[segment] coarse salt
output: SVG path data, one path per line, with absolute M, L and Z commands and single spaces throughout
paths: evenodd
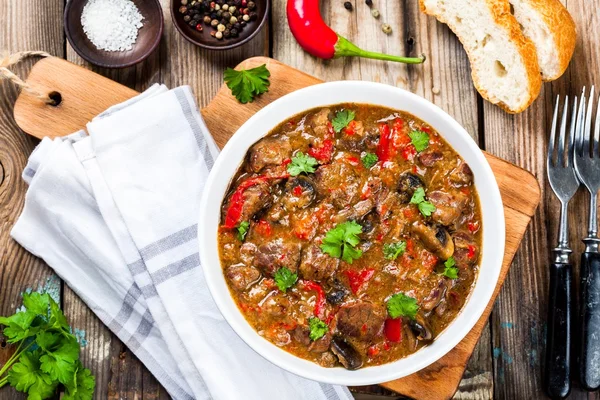
M 89 0 L 82 11 L 81 21 L 84 31 L 90 41 L 99 49 L 109 51 L 124 51 L 132 49 L 138 35 L 138 31 L 143 25 L 142 21 L 144 18 L 139 11 L 135 4 L 130 0 Z

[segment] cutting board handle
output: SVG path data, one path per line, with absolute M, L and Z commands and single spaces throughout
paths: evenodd
M 51 106 L 55 106 L 59 105 L 62 99 L 60 94 L 51 88 L 41 87 L 34 85 L 22 80 L 19 76 L 12 72 L 9 68 L 27 58 L 34 57 L 52 57 L 50 54 L 42 51 L 25 51 L 12 54 L 0 60 L 0 79 L 9 81 L 21 88 L 22 92 L 27 94 L 37 99 L 43 103 Z

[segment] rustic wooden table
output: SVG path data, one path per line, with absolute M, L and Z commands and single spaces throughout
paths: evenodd
M 184 84 L 191 85 L 201 106 L 206 105 L 222 84 L 222 71 L 250 56 L 268 55 L 325 80 L 357 79 L 382 82 L 408 89 L 432 101 L 456 118 L 485 150 L 530 170 L 537 176 L 543 191 L 542 202 L 517 255 L 492 315 L 455 397 L 459 399 L 542 399 L 541 376 L 544 366 L 544 348 L 549 252 L 556 239 L 558 205 L 545 180 L 545 153 L 554 97 L 558 94 L 577 94 L 584 85 L 600 82 L 600 11 L 587 0 L 563 0 L 575 18 L 579 34 L 574 60 L 566 74 L 557 82 L 545 85 L 539 99 L 524 114 L 512 116 L 483 101 L 472 86 L 467 58 L 457 39 L 447 28 L 419 12 L 416 0 L 373 0 L 381 14 L 380 21 L 373 19 L 363 0 L 355 0 L 355 10 L 351 13 L 344 9 L 341 0 L 322 0 L 326 20 L 341 34 L 366 48 L 398 54 L 428 55 L 427 63 L 420 67 L 356 59 L 321 61 L 308 56 L 297 46 L 288 29 L 285 14 L 285 0 L 273 0 L 271 21 L 256 38 L 242 48 L 226 52 L 203 51 L 185 41 L 172 26 L 167 0 L 161 0 L 165 16 L 165 33 L 159 49 L 146 61 L 135 67 L 122 70 L 93 69 L 79 58 L 66 41 L 62 20 L 65 0 L 24 1 L 0 0 L 0 52 L 43 50 L 85 66 L 139 91 L 153 83 L 162 82 L 171 87 Z M 20 176 L 28 156 L 37 142 L 20 131 L 13 120 L 12 109 L 18 92 L 11 83 L 0 83 L 0 315 L 11 314 L 20 303 L 20 293 L 26 289 L 43 287 L 60 294 L 63 307 L 73 326 L 85 330 L 87 343 L 82 352 L 83 363 L 94 371 L 97 381 L 96 399 L 145 399 L 168 398 L 167 394 L 145 368 L 68 287 L 62 284 L 42 261 L 30 255 L 9 238 L 9 231 L 21 211 L 26 188 Z M 582 244 L 576 239 L 585 237 L 587 198 L 582 190 L 572 204 L 570 222 L 575 254 L 582 252 Z M 355 388 L 357 399 L 374 399 L 376 395 L 394 395 L 377 387 Z M 600 399 L 599 393 L 589 394 L 574 388 L 572 399 Z M 0 365 L 13 351 L 0 337 Z M 384 36 L 379 27 L 383 21 L 395 28 L 392 35 Z M 14 70 L 24 77 L 34 61 L 28 61 Z M 23 398 L 6 388 L 0 395 L 2 399 Z

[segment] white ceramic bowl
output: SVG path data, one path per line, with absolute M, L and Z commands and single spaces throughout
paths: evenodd
M 384 382 L 403 377 L 425 368 L 443 356 L 458 344 L 473 327 L 484 311 L 496 286 L 503 258 L 505 241 L 505 226 L 503 208 L 499 191 L 494 175 L 482 152 L 463 128 L 452 118 L 439 108 L 425 99 L 399 88 L 377 83 L 353 81 L 341 81 L 316 85 L 288 94 L 262 109 L 246 122 L 229 141 L 216 161 L 206 184 L 201 204 L 199 227 L 200 255 L 204 273 L 212 295 L 224 317 L 241 338 L 258 353 L 276 365 L 293 373 L 316 381 L 345 385 L 364 385 Z M 406 111 L 428 123 L 460 154 L 473 170 L 476 187 L 480 197 L 483 221 L 483 249 L 479 274 L 473 291 L 463 309 L 456 318 L 430 345 L 407 357 L 387 364 L 350 371 L 343 368 L 325 368 L 314 363 L 297 357 L 279 348 L 262 337 L 247 323 L 231 296 L 220 265 L 218 250 L 217 231 L 220 221 L 220 207 L 231 179 L 241 164 L 248 149 L 261 138 L 286 119 L 312 108 L 346 102 L 365 103 Z

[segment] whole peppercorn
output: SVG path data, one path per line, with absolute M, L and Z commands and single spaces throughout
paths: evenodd
M 225 38 L 229 38 L 231 34 L 229 29 L 225 29 L 227 30 L 223 31 L 223 37 Z
M 230 32 L 232 38 L 233 36 L 234 38 L 238 36 L 238 30 L 236 28 L 232 28 Z
M 380 13 L 378 9 L 373 9 L 371 10 L 371 14 L 374 18 L 378 19 L 380 17 Z
M 184 6 L 181 6 L 178 11 L 182 14 L 186 14 L 188 10 L 188 8 Z
M 235 16 L 232 16 L 229 20 L 229 21 L 231 24 L 235 24 L 238 20 Z
M 243 21 L 247 21 L 246 22 L 250 20 L 250 16 L 249 15 L 245 15 L 242 17 Z
M 223 33 L 218 31 L 215 35 L 216 38 L 220 40 L 221 39 L 223 38 Z
M 253 21 L 257 20 L 258 16 L 256 12 L 251 12 L 249 15 L 251 21 Z
M 344 8 L 350 11 L 354 10 L 353 9 L 352 3 L 348 1 L 344 2 Z
M 204 20 L 203 18 L 204 23 L 209 24 L 211 23 L 211 19 L 210 16 L 204 16 Z
M 247 0 L 241 0 L 241 5 L 242 7 L 246 7 L 247 5 Z
M 231 30 L 229 29 L 233 28 L 233 24 L 229 23 L 227 23 L 226 25 L 225 23 L 226 29 Z
M 227 4 L 223 4 L 221 8 L 223 9 L 221 10 L 227 11 L 229 7 L 229 5 Z
M 196 14 L 191 18 L 196 21 L 200 21 L 202 18 L 200 14 Z
M 233 3 L 234 6 L 239 7 L 242 5 L 242 1 L 244 0 L 234 0 Z
M 219 23 L 217 19 L 213 19 L 212 21 L 211 19 L 211 26 L 216 27 Z
M 249 14 L 249 9 L 247 8 L 245 8 L 241 10 L 243 15 L 245 15 Z
M 213 19 L 216 19 L 217 17 L 217 16 L 216 12 L 213 12 L 210 14 L 211 20 Z
M 383 23 L 381 28 L 384 33 L 389 35 L 390 34 L 392 33 L 392 28 L 389 24 L 385 23 Z
M 219 11 L 221 8 L 222 7 L 218 4 L 216 4 L 214 8 L 216 11 Z
M 185 22 L 189 22 L 191 19 L 192 18 L 188 15 L 185 15 L 183 18 L 183 19 Z
M 370 7 L 373 5 L 373 1 L 371 0 L 365 0 L 366 5 Z
M 228 10 L 233 16 L 237 10 L 238 9 L 234 6 L 230 6 Z
M 195 27 L 197 23 L 196 21 L 192 20 L 191 19 L 188 23 L 191 27 L 195 28 Z
M 234 24 L 234 29 L 238 30 L 236 31 L 239 32 L 243 29 L 241 29 L 241 25 L 239 22 Z
M 240 23 L 240 24 L 243 28 L 247 23 L 246 21 L 242 20 Z
M 212 37 L 215 37 L 216 33 L 216 31 L 211 31 L 210 34 Z
M 220 32 L 222 32 L 226 29 L 224 25 L 223 24 L 219 24 L 217 27 L 217 31 Z
M 195 28 L 197 29 L 195 30 L 202 32 L 203 30 L 203 28 L 201 24 L 197 24 Z
M 181 0 L 181 4 L 184 6 L 186 6 L 188 4 L 188 0 Z
M 223 12 L 222 17 L 223 19 L 228 20 L 231 18 L 231 14 L 228 12 Z
M 251 11 L 255 9 L 256 7 L 256 5 L 254 1 L 248 1 L 247 6 L 247 8 Z
M 216 12 L 217 18 L 218 19 L 222 17 L 223 12 L 220 10 Z

